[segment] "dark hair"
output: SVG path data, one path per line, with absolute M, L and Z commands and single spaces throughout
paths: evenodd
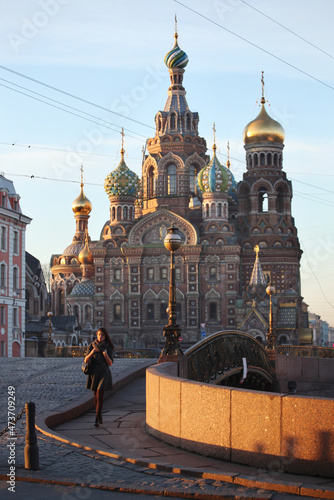
M 114 348 L 113 342 L 112 342 L 108 332 L 105 328 L 101 327 L 96 331 L 96 335 L 99 332 L 103 333 L 105 337 L 105 341 L 109 343 L 111 346 L 113 350 Z

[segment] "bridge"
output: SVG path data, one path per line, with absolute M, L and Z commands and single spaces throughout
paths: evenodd
M 263 345 L 250 335 L 236 330 L 224 331 L 216 333 L 196 344 L 185 352 L 185 358 L 180 362 L 181 376 L 195 381 L 219 385 L 227 385 L 231 387 L 236 387 L 240 386 L 244 388 L 262 390 L 270 390 L 273 380 L 272 370 L 268 360 L 267 353 Z M 247 361 L 247 374 L 245 370 L 243 358 Z

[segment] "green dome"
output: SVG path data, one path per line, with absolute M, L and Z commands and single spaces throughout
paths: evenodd
M 233 176 L 229 169 L 222 165 L 219 161 L 216 155 L 216 146 L 214 143 L 213 150 L 214 152 L 213 157 L 211 160 L 199 173 L 196 180 L 197 184 L 202 192 L 229 192 L 232 185 L 233 180 Z
M 135 173 L 128 168 L 124 160 L 124 148 L 121 151 L 121 160 L 117 168 L 108 175 L 105 180 L 104 186 L 105 190 L 109 197 L 118 195 L 132 196 L 136 197 L 138 192 L 140 188 L 140 180 L 136 173 Z

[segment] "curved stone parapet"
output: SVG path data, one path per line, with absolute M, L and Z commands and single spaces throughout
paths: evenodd
M 177 363 L 163 363 L 148 368 L 146 372 L 146 423 L 148 431 L 153 435 L 175 446 L 205 455 L 230 461 L 268 469 L 276 473 L 283 471 L 301 474 L 334 477 L 334 399 L 314 398 L 285 394 L 256 391 L 212 385 L 177 377 Z

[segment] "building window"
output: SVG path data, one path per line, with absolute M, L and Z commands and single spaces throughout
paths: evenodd
M 0 286 L 2 287 L 6 287 L 6 266 L 3 262 L 0 267 Z
M 116 321 L 120 321 L 121 319 L 121 305 L 119 304 L 114 304 L 114 308 L 113 306 L 114 312 L 114 320 Z
M 19 233 L 16 231 L 14 231 L 13 238 L 13 250 L 15 254 L 18 254 L 19 252 L 19 244 L 18 237 Z
M 1 226 L 0 243 L 0 248 L 1 250 L 6 251 L 6 228 L 2 226 Z
M 114 272 L 114 280 L 117 281 L 121 281 L 121 269 L 115 269 Z
M 166 268 L 161 268 L 160 271 L 160 279 L 163 280 L 167 280 L 168 276 L 168 269 Z
M 163 320 L 168 320 L 168 318 L 167 307 L 168 307 L 166 303 L 161 303 L 160 306 L 160 319 Z
M 154 309 L 154 304 L 150 303 L 148 304 L 147 305 L 147 320 L 154 320 L 154 313 L 155 313 Z
M 0 325 L 3 326 L 6 324 L 6 308 L 5 306 L 1 306 L 0 309 Z
M 259 191 L 258 197 L 259 203 L 259 209 L 258 207 L 259 212 L 268 212 L 268 195 L 267 190 L 265 187 L 261 187 Z
M 167 176 L 168 184 L 168 193 L 169 195 L 174 194 L 176 194 L 176 169 L 175 165 L 169 165 L 168 170 L 168 178 Z
M 14 307 L 13 310 L 13 324 L 14 326 L 18 326 L 18 309 Z
M 18 201 L 16 200 L 14 200 L 14 211 L 18 211 Z
M 147 280 L 152 281 L 154 280 L 154 269 L 152 268 L 148 268 L 147 271 Z
M 154 168 L 152 165 L 149 170 L 148 177 L 148 194 L 147 192 L 148 198 L 153 198 L 154 196 Z
M 209 278 L 210 279 L 215 279 L 213 280 L 217 279 L 217 271 L 216 267 L 210 267 Z
M 19 289 L 18 276 L 18 268 L 14 267 L 13 270 L 13 289 Z
M 209 320 L 217 320 L 217 306 L 216 302 L 210 302 L 209 305 Z
M 4 357 L 5 355 L 5 341 L 1 341 L 1 357 Z
M 180 267 L 176 267 L 175 270 L 175 280 L 179 282 L 180 280 L 181 282 L 181 269 Z
M 2 207 L 6 207 L 6 195 L 4 194 L 2 194 L 1 203 Z
M 176 320 L 179 321 L 181 320 L 182 316 L 182 308 L 181 303 L 176 303 Z

